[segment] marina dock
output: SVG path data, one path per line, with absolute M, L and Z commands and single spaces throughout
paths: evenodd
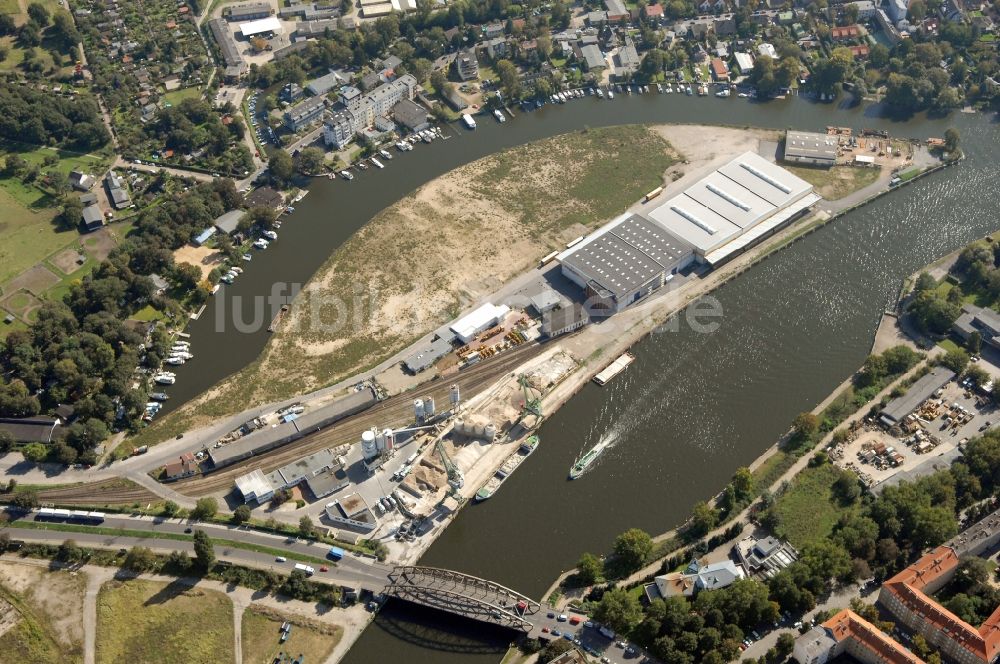
M 627 352 L 620 356 L 607 367 L 596 375 L 593 380 L 599 385 L 603 386 L 627 368 L 636 358 L 631 353 Z

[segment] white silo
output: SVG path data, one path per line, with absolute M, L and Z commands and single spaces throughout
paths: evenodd
M 427 395 L 423 400 L 423 405 L 424 417 L 428 419 L 434 416 L 435 412 L 435 402 L 432 396 Z
M 377 456 L 379 451 L 376 440 L 376 430 L 374 429 L 363 431 L 361 439 L 363 457 L 366 459 L 371 459 Z
M 486 441 L 491 442 L 494 440 L 497 434 L 496 426 L 492 423 L 485 425 L 483 436 Z
M 416 399 L 413 403 L 414 407 L 414 416 L 416 422 L 421 422 L 425 416 L 425 405 L 424 401 L 420 399 Z
M 387 428 L 382 431 L 382 435 L 384 442 L 384 447 L 385 451 L 392 451 L 394 448 L 394 433 L 391 428 Z
M 458 384 L 453 384 L 450 388 L 450 393 L 449 395 L 452 408 L 457 408 L 460 402 L 460 390 Z

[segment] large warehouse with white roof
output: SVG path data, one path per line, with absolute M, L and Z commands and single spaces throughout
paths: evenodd
M 696 261 L 713 266 L 722 263 L 780 228 L 820 200 L 810 184 L 753 152 L 746 152 L 643 215 L 630 213 L 620 216 L 558 255 L 563 275 L 584 289 L 591 310 L 617 311 L 641 299 L 666 283 L 670 276 Z
M 681 194 L 668 200 L 650 212 L 649 216 L 671 232 L 693 245 L 698 259 L 711 265 L 721 262 L 749 244 L 739 242 L 740 238 L 764 222 L 762 230 L 773 231 L 798 213 L 814 204 L 820 198 L 812 194 L 812 185 L 752 152 L 747 152 L 703 178 Z M 759 239 L 764 234 L 754 233 L 750 238 Z M 790 214 L 777 214 L 786 211 Z

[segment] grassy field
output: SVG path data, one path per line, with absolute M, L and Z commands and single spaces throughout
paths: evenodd
M 0 285 L 76 240 L 80 236 L 77 231 L 59 231 L 52 222 L 56 212 L 52 209 L 34 210 L 26 209 L 19 201 L 14 199 L 0 180 Z
M 807 467 L 794 478 L 789 489 L 776 500 L 774 509 L 780 519 L 780 525 L 777 530 L 778 535 L 789 540 L 793 545 L 799 548 L 808 543 L 828 536 L 841 516 L 849 512 L 853 508 L 841 506 L 832 494 L 831 489 L 839 474 L 839 470 L 831 464 L 826 464 L 816 467 Z
M 192 98 L 196 99 L 200 98 L 202 91 L 200 87 L 187 87 L 189 88 L 178 89 L 163 95 L 165 101 L 172 106 L 175 106 L 185 99 Z
M 285 616 L 269 608 L 255 605 L 246 610 L 242 619 L 242 632 L 243 660 L 244 664 L 269 664 L 274 661 L 279 652 L 289 653 L 296 657 L 304 656 L 304 662 L 325 662 L 343 635 L 343 628 L 331 626 L 297 617 Z M 291 622 L 293 626 L 289 637 L 284 644 L 279 642 L 281 624 L 286 620 Z
M 156 662 L 160 664 L 221 664 L 234 661 L 233 609 L 231 601 L 221 593 L 188 588 L 180 585 L 138 581 L 121 582 L 111 581 L 102 588 L 98 597 L 98 615 L 96 653 L 96 664 L 116 664 L 120 662 Z
M 830 168 L 813 168 L 780 164 L 785 168 L 797 176 L 814 185 L 816 192 L 828 200 L 836 200 L 846 196 L 875 182 L 881 173 L 880 168 L 862 168 L 843 165 Z

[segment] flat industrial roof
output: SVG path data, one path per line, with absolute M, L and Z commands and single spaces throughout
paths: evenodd
M 624 296 L 668 270 L 691 252 L 691 246 L 662 227 L 639 215 L 626 213 L 614 220 L 558 256 L 558 260 L 583 276 L 596 282 L 619 298 Z
M 931 397 L 935 391 L 946 384 L 955 377 L 955 372 L 943 367 L 936 367 L 912 384 L 905 394 L 891 401 L 880 413 L 881 417 L 889 420 L 894 423 L 901 421 L 927 399 Z
M 838 136 L 812 132 L 794 131 L 790 130 L 786 133 L 785 156 L 813 159 L 819 159 L 832 162 L 836 160 L 839 141 Z
M 667 200 L 648 213 L 649 217 L 675 235 L 705 254 L 717 249 L 784 207 L 804 197 L 813 186 L 753 152 L 746 152 L 706 176 L 689 187 L 682 193 Z
M 279 19 L 275 16 L 269 16 L 269 17 L 245 23 L 240 24 L 239 28 L 241 33 L 247 37 L 258 34 L 269 32 L 282 32 L 282 25 Z

